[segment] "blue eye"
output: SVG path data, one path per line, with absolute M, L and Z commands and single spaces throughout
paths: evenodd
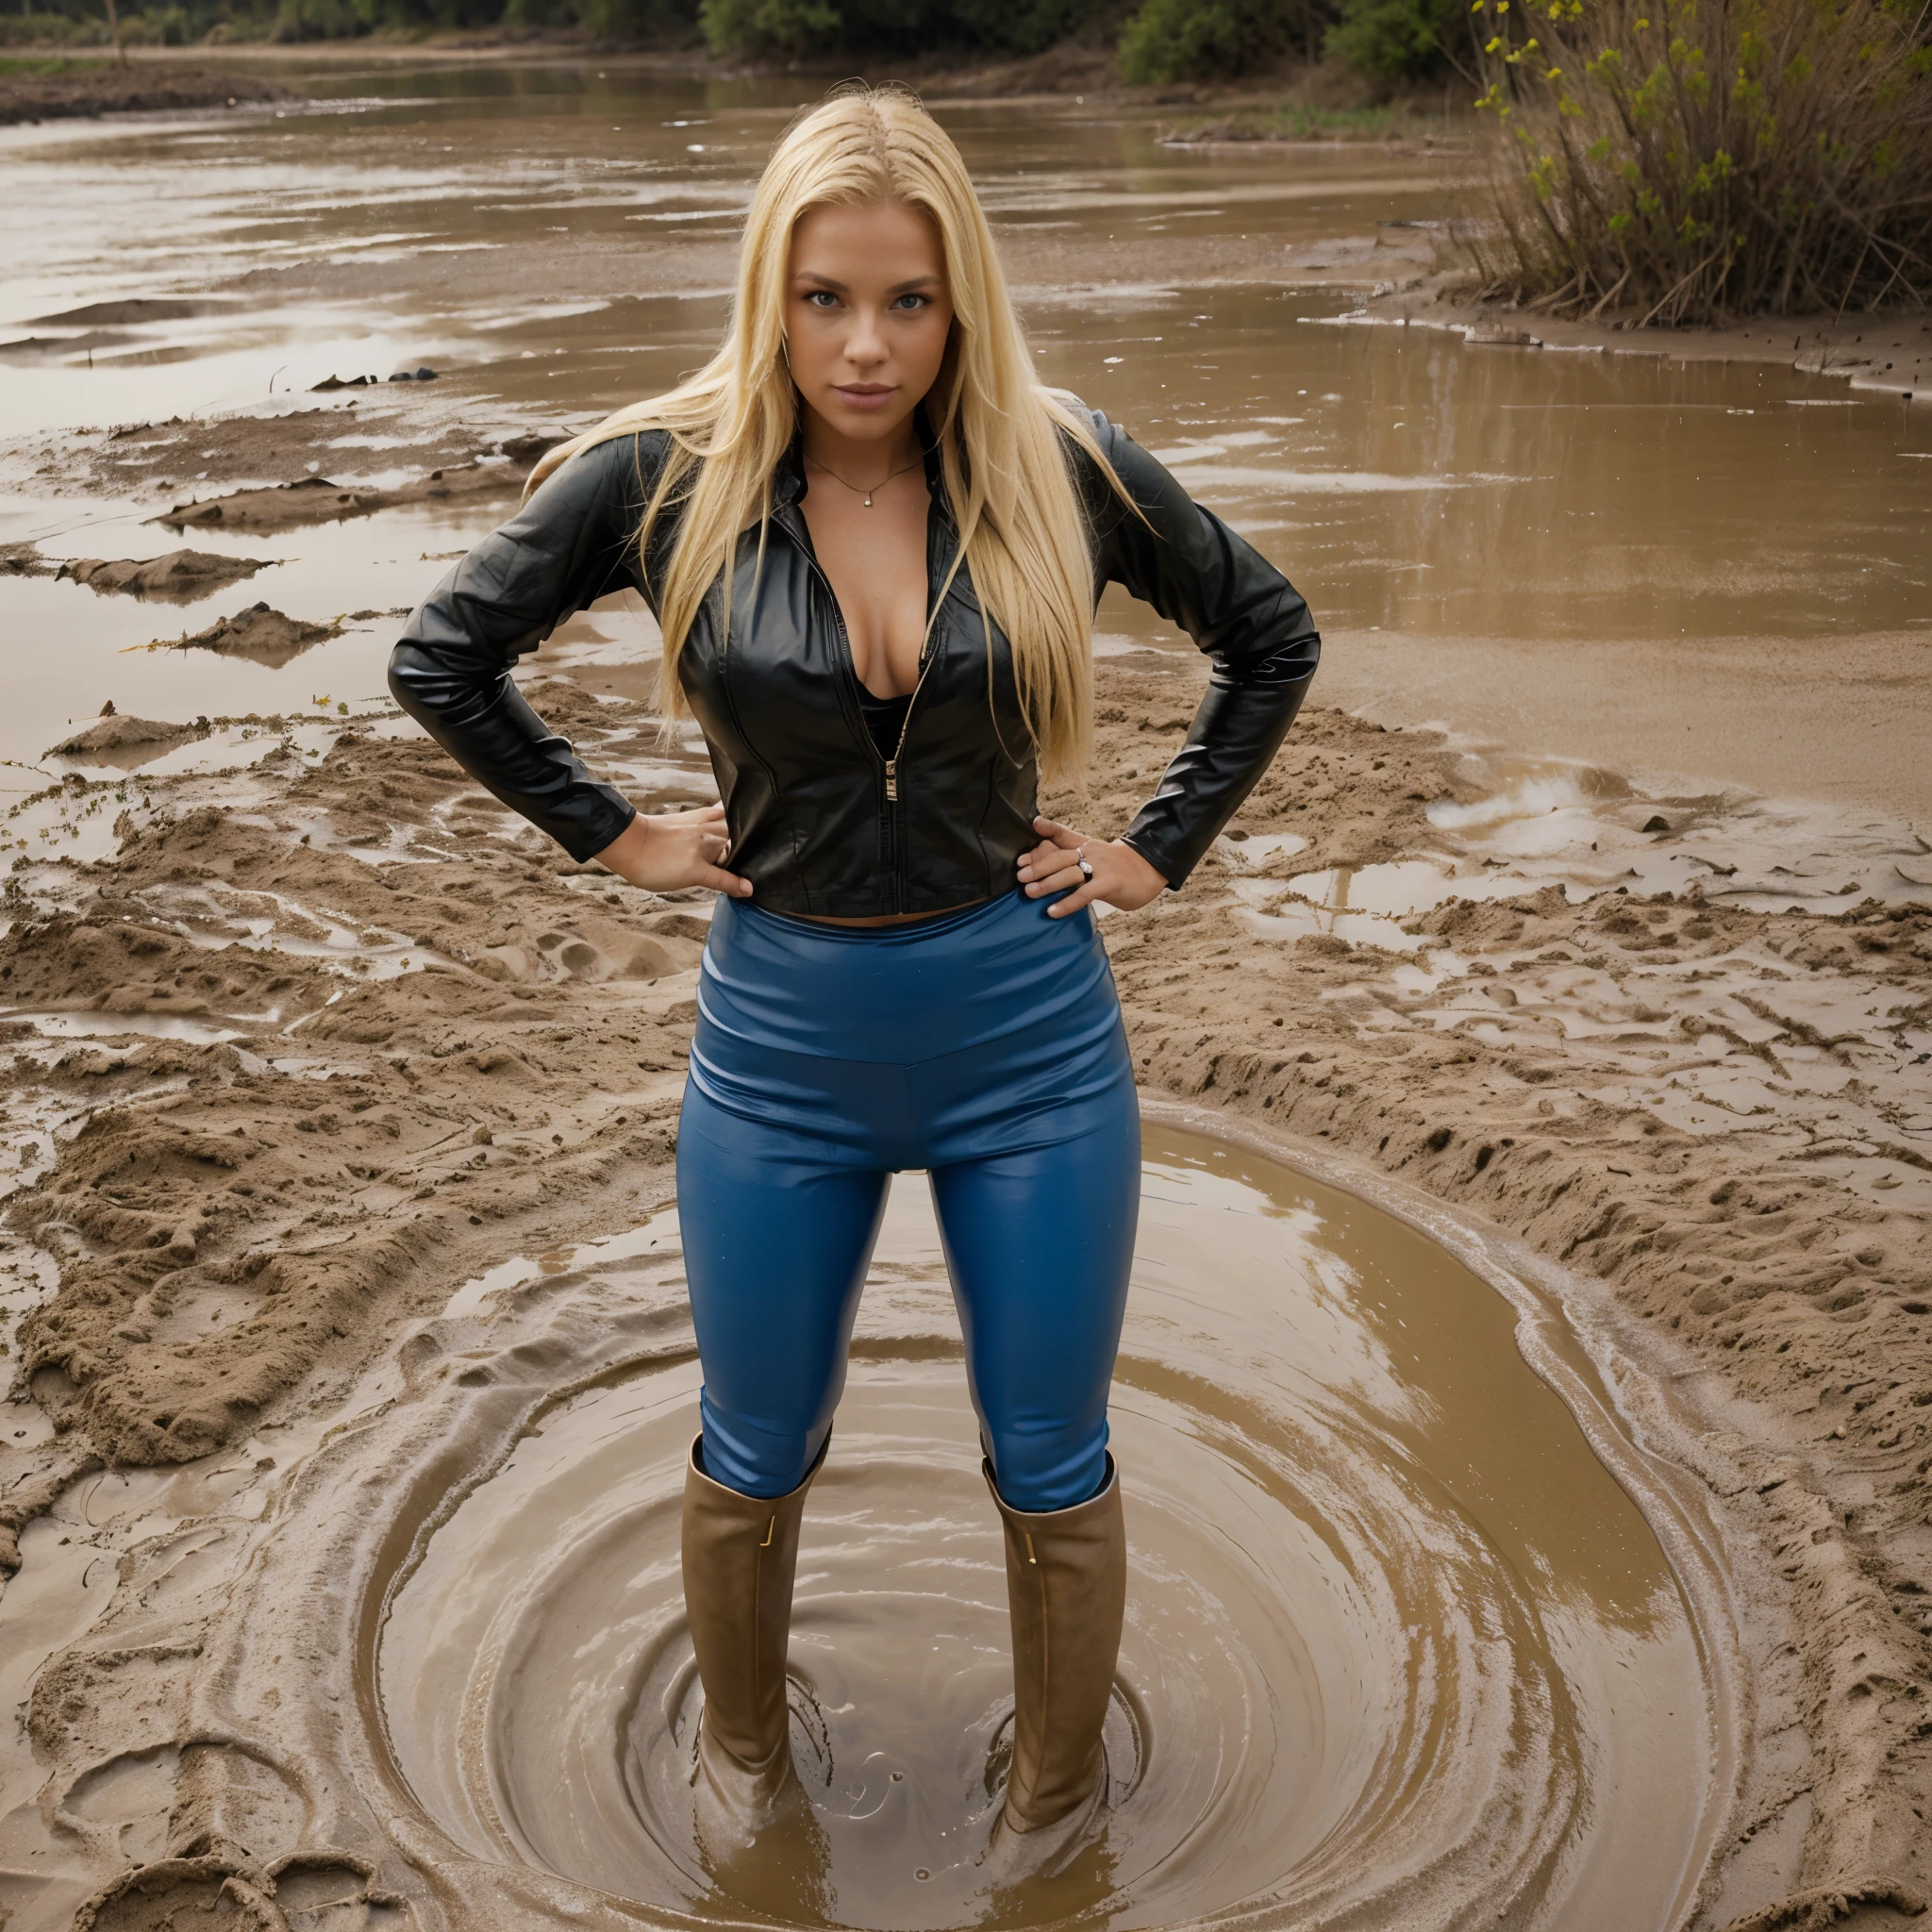
M 809 306 L 825 307 L 836 304 L 837 298 L 832 291 L 824 290 L 817 290 L 807 292 L 806 300 Z
M 915 309 L 929 305 L 930 297 L 911 291 L 896 299 L 893 305 L 894 308 L 908 308 Z

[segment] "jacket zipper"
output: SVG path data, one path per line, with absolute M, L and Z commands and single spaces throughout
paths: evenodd
M 938 627 L 938 612 L 932 600 L 937 575 L 935 569 L 935 544 L 943 544 L 945 525 L 938 514 L 929 512 L 927 531 L 925 596 L 926 617 L 918 673 L 894 753 L 886 765 L 888 806 L 898 804 L 898 765 L 902 759 L 918 700 L 934 657 Z M 897 902 L 904 909 L 911 891 L 906 841 L 900 826 L 894 825 L 894 874 Z
M 928 608 L 927 633 L 923 641 L 920 667 L 892 758 L 882 760 L 870 734 L 861 727 L 860 735 L 870 758 L 883 763 L 885 798 L 889 808 L 899 805 L 898 766 L 905 750 L 912 716 L 933 658 L 933 614 Z M 857 687 L 858 680 L 841 606 L 811 546 L 808 530 L 799 549 L 824 591 L 837 624 L 846 668 Z M 892 872 L 901 888 L 898 897 L 904 898 L 903 841 L 890 812 L 885 815 L 891 841 Z M 929 536 L 927 560 L 927 592 L 929 601 L 933 583 L 933 564 Z
M 906 714 L 893 756 L 885 761 L 886 793 L 889 802 L 898 803 L 897 767 L 904 752 L 914 708 L 930 666 L 932 654 L 929 636 L 923 645 L 923 655 L 918 676 L 909 697 Z
M 923 644 L 921 664 L 893 756 L 883 761 L 888 802 L 897 803 L 899 798 L 897 768 L 904 752 L 914 707 L 930 667 L 932 658 L 931 637 L 929 632 Z M 852 662 L 849 636 L 837 596 L 821 566 L 808 554 L 808 562 L 823 587 L 837 622 L 848 669 Z M 880 757 L 868 733 L 864 733 L 866 746 L 874 759 Z
M 904 751 L 917 700 L 930 666 L 937 625 L 932 595 L 935 578 L 934 560 L 934 529 L 929 522 L 926 553 L 926 632 L 922 641 L 920 666 L 893 757 L 886 762 L 887 795 L 890 802 L 898 800 L 897 767 Z

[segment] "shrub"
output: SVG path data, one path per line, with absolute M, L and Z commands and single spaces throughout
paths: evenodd
M 185 8 L 175 4 L 165 8 L 151 8 L 142 12 L 122 16 L 123 37 L 128 44 L 153 44 L 179 46 L 202 38 Z
M 941 49 L 991 48 L 1014 53 L 1037 53 L 1076 27 L 1094 8 L 1097 0 L 704 0 L 698 15 L 708 42 L 716 52 L 799 56 L 835 52 L 914 54 Z
M 1120 35 L 1118 58 L 1124 77 L 1136 84 L 1213 79 L 1240 75 L 1277 56 L 1291 44 L 1304 44 L 1312 60 L 1322 28 L 1334 18 L 1334 0 L 1143 0 Z
M 1559 312 L 1596 314 L 1614 302 L 1635 308 L 1639 324 L 1672 324 L 1932 296 L 1932 40 L 1920 0 L 1528 0 L 1513 14 L 1504 0 L 1475 0 L 1491 29 L 1484 48 L 1491 85 L 1479 104 L 1498 115 L 1509 158 L 1498 184 L 1496 234 L 1473 238 L 1491 290 Z
M 834 40 L 843 24 L 840 10 L 825 0 L 704 0 L 699 11 L 699 24 L 713 52 L 800 56 Z
M 504 16 L 506 25 L 530 26 L 555 25 L 577 18 L 597 40 L 626 41 L 681 39 L 691 33 L 697 8 L 688 0 L 508 0 Z
M 282 42 L 349 37 L 366 30 L 366 23 L 359 17 L 352 0 L 280 0 L 269 35 L 274 42 Z
M 104 20 L 81 20 L 50 11 L 29 15 L 0 15 L 0 45 L 53 46 L 92 46 L 107 44 L 108 37 Z
M 964 41 L 1020 55 L 1037 54 L 1078 29 L 1096 9 L 1092 0 L 954 0 L 950 11 Z
M 1131 84 L 1165 83 L 1214 77 L 1238 72 L 1241 59 L 1244 24 L 1235 0 L 1146 0 L 1124 28 L 1116 54 L 1123 77 Z
M 1442 65 L 1442 46 L 1459 28 L 1467 0 L 1341 0 L 1339 18 L 1336 0 L 1142 0 L 1121 32 L 1117 52 L 1123 77 L 1135 84 L 1238 78 L 1292 48 L 1302 49 L 1312 65 L 1326 30 L 1326 51 L 1381 80 L 1409 77 Z
M 1467 8 L 1463 0 L 1344 0 L 1340 20 L 1325 35 L 1324 52 L 1359 72 L 1384 83 L 1423 78 L 1450 63 L 1457 36 L 1467 45 Z

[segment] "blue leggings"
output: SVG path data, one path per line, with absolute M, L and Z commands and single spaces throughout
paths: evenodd
M 848 1342 L 892 1171 L 927 1169 L 966 1345 L 969 1384 L 1001 1496 L 1021 1511 L 1057 1510 L 1089 1499 L 1105 1482 L 1108 1396 L 1122 1323 L 1139 1204 L 1139 1120 L 1124 1031 L 1103 945 L 1088 913 L 1051 921 L 1042 903 L 1013 892 L 960 914 L 900 928 L 827 928 L 721 899 L 706 953 L 677 1155 L 679 1215 L 703 1374 L 703 1457 L 710 1477 L 743 1493 L 774 1497 L 798 1485 L 824 1445 L 843 1384 Z

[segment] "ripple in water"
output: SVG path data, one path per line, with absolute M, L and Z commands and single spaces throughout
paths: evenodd
M 378 1653 L 379 1691 L 393 1759 L 440 1827 L 477 1857 L 535 1867 L 683 1919 L 819 1924 L 898 1932 L 985 1924 L 1544 1925 L 1622 1932 L 1674 1925 L 1692 1895 L 1704 1849 L 1715 1749 L 1701 1650 L 1686 1597 L 1651 1526 L 1516 1347 L 1510 1306 L 1426 1237 L 1362 1202 L 1217 1141 L 1150 1128 L 1140 1248 L 1112 1414 L 1131 1543 L 1128 1621 L 1108 1739 L 1112 1804 L 1102 1838 L 1061 1875 L 991 1894 L 977 1862 L 997 1807 L 1011 1696 L 1001 1539 L 982 1484 L 955 1321 L 923 1177 L 895 1182 L 830 1457 L 806 1515 L 791 1657 L 793 1751 L 812 1806 L 809 1824 L 713 1874 L 695 1848 L 688 1772 L 699 1699 L 679 1589 L 677 1517 L 698 1374 L 685 1352 L 558 1400 L 429 1538 L 391 1596 Z M 666 1215 L 586 1275 L 586 1287 L 668 1306 L 682 1300 L 674 1218 Z

